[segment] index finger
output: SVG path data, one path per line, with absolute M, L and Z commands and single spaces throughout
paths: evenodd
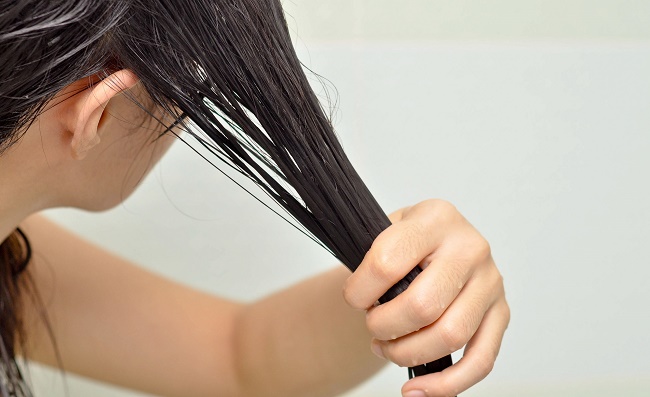
M 344 298 L 349 305 L 360 310 L 369 308 L 391 287 L 400 280 L 428 256 L 432 254 L 440 246 L 443 234 L 441 230 L 426 227 L 426 223 L 414 218 L 391 225 L 383 231 L 375 240 L 356 271 L 348 278 L 344 287 Z

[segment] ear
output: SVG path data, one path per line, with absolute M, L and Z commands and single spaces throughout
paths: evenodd
M 126 90 L 130 89 L 139 81 L 136 75 L 125 69 L 114 73 L 85 90 L 75 102 L 74 111 L 76 115 L 76 124 L 71 128 L 72 138 L 70 144 L 73 158 L 79 160 L 85 158 L 88 152 L 100 142 L 98 131 L 102 117 L 106 111 L 106 107 L 111 99 Z

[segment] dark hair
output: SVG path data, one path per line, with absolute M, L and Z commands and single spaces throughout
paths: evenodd
M 3 395 L 24 395 L 26 391 L 20 369 L 14 359 L 16 345 L 24 347 L 25 341 L 22 337 L 22 325 L 20 313 L 22 309 L 22 298 L 21 293 L 32 286 L 30 276 L 25 270 L 31 258 L 31 248 L 25 234 L 19 229 L 17 229 L 0 244 L 0 304 L 0 361 L 2 368 L 0 375 L 0 391 Z
M 116 70 L 129 68 L 137 75 L 154 103 L 175 119 L 192 136 L 221 161 L 252 180 L 296 221 L 292 224 L 329 250 L 352 271 L 357 267 L 374 239 L 390 222 L 347 158 L 322 107 L 310 86 L 293 48 L 279 0 L 21 0 L 0 2 L 0 132 L 0 150 L 6 150 L 35 119 L 48 103 L 66 99 L 54 97 L 64 87 L 84 77 L 96 75 L 101 78 Z M 385 302 L 404 290 L 419 272 L 418 267 L 380 300 Z

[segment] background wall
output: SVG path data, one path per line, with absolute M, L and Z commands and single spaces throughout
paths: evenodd
M 650 340 L 648 241 L 650 237 L 650 131 L 650 2 L 611 0 L 518 1 L 508 0 L 478 1 L 297 0 L 285 2 L 301 59 L 314 70 L 329 79 L 339 92 L 335 123 L 346 150 L 386 211 L 436 196 L 452 201 L 492 244 L 495 258 L 505 278 L 513 318 L 493 373 L 465 396 L 646 396 L 650 394 Z M 49 211 L 50 216 L 104 245 L 156 271 L 203 290 L 249 301 L 337 264 L 334 260 L 192 154 L 183 144 L 177 144 L 132 198 L 115 210 L 102 214 L 87 214 L 71 210 Z M 407 373 L 392 366 L 347 396 L 397 396 Z M 137 396 L 68 376 L 69 396 Z M 64 396 L 64 386 L 59 374 L 35 367 L 33 374 L 38 395 Z M 325 92 L 315 79 L 315 87 L 325 99 Z

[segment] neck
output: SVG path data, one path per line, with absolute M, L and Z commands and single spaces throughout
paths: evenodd
M 32 214 L 44 209 L 49 208 L 52 201 L 48 194 L 48 190 L 44 185 L 43 180 L 38 178 L 38 174 L 33 167 L 34 163 L 30 163 L 28 159 L 23 158 L 19 148 L 11 148 L 0 157 L 0 242 L 7 238 L 23 220 Z
M 0 242 L 5 240 L 19 225 L 23 220 L 32 214 L 48 207 L 40 204 L 39 200 L 20 199 L 7 191 L 10 190 L 3 187 L 8 186 L 0 179 L 0 206 Z
M 12 216 L 7 216 L 5 212 L 4 213 L 4 208 L 0 208 L 0 242 L 4 241 L 16 228 L 19 224 L 26 216 L 14 216 L 13 217 L 14 213 L 8 213 Z

